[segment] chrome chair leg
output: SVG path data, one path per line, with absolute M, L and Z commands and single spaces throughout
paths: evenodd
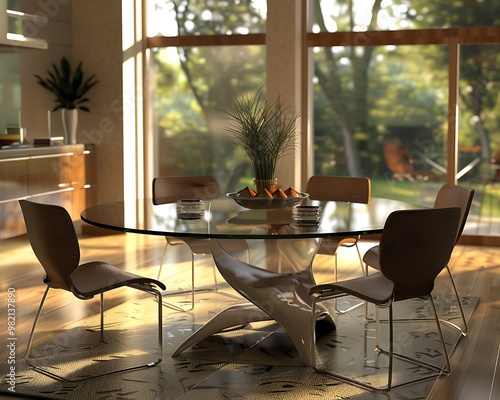
M 381 353 L 389 354 L 390 360 L 395 357 L 412 363 L 429 369 L 436 373 L 400 384 L 391 386 L 393 388 L 416 382 L 443 375 L 449 375 L 451 368 L 449 357 L 440 322 L 434 300 L 430 295 L 428 299 L 431 303 L 435 318 L 433 319 L 436 323 L 439 337 L 442 346 L 443 354 L 445 361 L 445 368 L 407 356 L 399 353 L 395 353 L 391 347 L 388 351 L 378 348 Z M 392 311 L 390 308 L 389 313 L 389 321 L 391 328 L 395 320 L 393 318 Z M 392 339 L 390 343 L 392 344 Z M 389 370 L 391 373 L 391 368 Z
M 365 317 L 367 312 L 367 307 L 366 302 L 363 301 L 359 303 L 352 306 L 345 310 L 340 310 L 337 306 L 337 299 L 334 299 L 334 305 L 335 311 L 341 314 L 344 314 L 353 310 L 363 305 L 364 305 L 365 309 Z M 334 257 L 334 282 L 338 282 L 338 259 L 337 252 L 335 252 Z M 357 251 L 358 256 L 360 263 L 362 274 L 367 274 L 367 267 L 366 269 L 366 273 L 363 267 L 363 261 L 361 253 L 358 246 L 356 242 L 353 246 L 355 246 Z M 350 247 L 353 245 L 349 246 Z
M 389 314 L 390 327 L 389 330 L 389 364 L 388 371 L 387 390 L 391 390 L 392 386 L 393 367 L 394 353 L 394 332 L 393 307 L 391 303 L 388 310 Z M 379 324 L 379 316 L 377 312 L 377 324 Z
M 191 252 L 191 306 L 188 308 L 184 308 L 175 304 L 165 301 L 163 302 L 164 306 L 176 311 L 183 312 L 188 312 L 194 310 L 195 300 L 195 291 L 214 291 L 219 294 L 227 296 L 233 298 L 241 298 L 241 296 L 236 295 L 220 290 L 218 286 L 216 265 L 212 265 L 213 270 L 213 274 L 215 289 L 203 289 L 195 290 L 195 253 Z M 163 252 L 158 273 L 157 280 L 160 280 L 161 271 L 164 262 L 168 244 L 167 244 Z M 186 291 L 180 291 L 172 293 L 165 294 L 165 296 L 176 294 L 182 294 L 187 293 L 187 289 Z M 247 262 L 249 262 L 250 258 L 249 250 L 247 250 Z
M 376 329 L 376 337 L 375 339 L 376 343 L 375 350 L 380 353 L 386 353 L 389 357 L 387 380 L 386 387 L 379 388 L 358 380 L 341 375 L 337 373 L 318 369 L 316 365 L 312 367 L 318 372 L 334 378 L 343 382 L 348 383 L 361 388 L 380 393 L 385 393 L 391 390 L 394 386 L 392 385 L 393 369 L 394 345 L 393 313 L 392 304 L 389 307 L 389 319 L 390 323 L 389 330 L 389 350 L 387 351 L 381 349 L 379 345 L 379 328 Z M 378 306 L 376 306 L 376 323 L 378 323 Z
M 468 332 L 468 324 L 465 315 L 460 295 L 456 286 L 456 284 L 448 264 L 447 263 L 446 268 L 446 269 L 448 273 L 458 304 L 462 319 L 464 327 L 462 329 L 456 325 L 447 321 L 442 321 L 454 327 L 458 330 L 460 331 L 461 335 L 466 336 L 467 336 Z
M 463 328 L 452 322 L 447 320 L 440 319 L 440 323 L 441 322 L 445 324 L 458 331 L 462 336 L 466 337 L 468 332 L 468 325 L 467 321 L 461 300 L 455 281 L 453 277 L 450 269 L 448 265 L 446 265 L 446 269 L 448 273 L 458 305 L 463 324 Z M 368 317 L 368 303 L 365 302 L 364 317 L 366 321 L 373 322 L 373 319 Z M 411 322 L 417 319 L 405 318 L 407 319 L 396 319 L 396 321 L 401 322 Z M 432 318 L 420 318 L 416 321 L 426 322 L 431 321 L 434 319 Z M 365 270 L 368 272 L 368 265 Z
M 153 287 L 148 285 L 143 285 L 139 284 L 132 287 L 142 291 L 149 293 L 153 295 L 157 298 L 158 308 L 158 357 L 157 361 L 140 366 L 134 367 L 129 367 L 132 369 L 138 369 L 146 366 L 151 367 L 161 363 L 163 354 L 163 318 L 162 295 L 160 291 Z
M 449 375 L 451 368 L 449 357 L 446 347 L 442 330 L 433 298 L 430 295 L 428 299 L 431 303 L 435 318 L 434 319 L 437 325 L 438 334 L 442 347 L 445 360 L 445 368 L 398 353 L 394 352 L 394 324 L 397 320 L 393 317 L 393 304 L 389 305 L 388 309 L 389 337 L 389 350 L 383 349 L 380 345 L 380 330 L 378 326 L 380 322 L 379 315 L 379 306 L 375 306 L 375 319 L 368 322 L 374 322 L 377 326 L 375 332 L 375 351 L 381 354 L 386 354 L 389 358 L 388 362 L 387 383 L 386 387 L 376 387 L 364 382 L 353 379 L 333 372 L 321 370 L 314 365 L 314 369 L 318 372 L 335 378 L 339 380 L 374 392 L 385 393 L 395 388 L 443 375 Z M 435 372 L 429 375 L 398 384 L 393 384 L 393 373 L 394 357 L 423 367 Z
M 163 305 L 173 310 L 181 312 L 186 312 L 190 311 L 194 309 L 194 264 L 195 260 L 193 252 L 191 253 L 191 285 L 192 283 L 191 290 L 191 307 L 186 309 L 182 307 L 166 301 L 163 301 Z M 159 270 L 158 271 L 157 280 L 160 280 L 162 268 L 164 263 L 166 259 L 166 255 L 169 244 L 167 242 L 164 248 L 160 262 Z M 186 291 L 182 291 L 180 292 L 176 292 L 171 294 L 182 294 Z
M 42 297 L 40 304 L 38 308 L 30 334 L 25 354 L 24 356 L 25 360 L 29 359 L 29 357 L 33 340 L 36 327 L 39 318 L 46 298 L 50 288 L 51 287 L 47 286 Z
M 158 359 L 155 361 L 135 366 L 124 368 L 90 376 L 85 376 L 80 378 L 72 379 L 64 377 L 46 369 L 38 366 L 32 363 L 29 358 L 35 330 L 42 308 L 50 288 L 48 285 L 46 288 L 36 315 L 31 333 L 29 338 L 26 352 L 23 356 L 24 360 L 33 370 L 59 381 L 68 382 L 81 382 L 96 378 L 124 372 L 127 372 L 139 369 L 148 368 L 158 365 L 162 361 L 163 347 L 163 316 L 162 295 L 160 291 L 149 285 L 136 284 L 129 286 L 136 289 L 153 295 L 157 298 L 158 308 Z M 101 330 L 99 343 L 104 342 L 103 338 L 104 326 L 104 317 L 103 308 L 104 304 L 103 297 L 103 293 L 100 294 L 100 320 Z M 98 345 L 94 345 L 84 349 L 87 350 L 95 347 Z
M 160 280 L 163 264 L 165 259 L 166 259 L 166 255 L 168 246 L 168 241 L 167 243 L 164 247 L 164 249 L 160 260 L 160 264 L 157 277 L 157 280 Z

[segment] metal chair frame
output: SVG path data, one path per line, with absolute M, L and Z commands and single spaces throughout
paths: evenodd
M 29 337 L 25 353 L 22 356 L 27 364 L 36 371 L 57 380 L 65 382 L 80 382 L 96 378 L 145 368 L 149 368 L 159 364 L 162 360 L 163 348 L 162 310 L 162 297 L 161 292 L 149 285 L 130 285 L 130 287 L 155 295 L 158 300 L 158 359 L 148 363 L 94 375 L 87 377 L 72 379 L 67 378 L 34 364 L 30 359 L 30 354 L 36 327 L 49 291 L 51 286 L 47 286 L 40 302 Z M 105 342 L 104 337 L 104 294 L 100 292 L 100 334 L 99 341 L 94 345 L 86 347 L 84 350 L 92 349 Z
M 312 176 L 307 183 L 306 190 L 311 200 L 328 201 L 333 201 L 368 204 L 371 196 L 371 182 L 369 178 L 338 176 Z M 365 274 L 364 266 L 361 253 L 358 244 L 360 237 L 357 236 L 353 237 L 339 237 L 323 239 L 318 251 L 318 254 L 334 256 L 334 281 L 337 281 L 338 275 L 338 258 L 337 251 L 339 247 L 355 247 L 357 252 L 362 274 Z M 344 310 L 335 309 L 340 313 L 346 313 L 364 304 L 362 302 Z
M 153 199 L 153 204 L 156 205 L 175 202 L 179 200 L 187 199 L 210 200 L 220 196 L 220 188 L 216 179 L 211 176 L 162 176 L 153 179 L 152 187 Z M 160 279 L 163 266 L 166 259 L 167 251 L 169 246 L 185 245 L 188 246 L 191 252 L 191 290 L 176 291 L 172 293 L 165 293 L 164 296 L 191 293 L 191 303 L 188 309 L 164 300 L 164 305 L 176 311 L 187 312 L 194 309 L 196 292 L 212 291 L 214 289 L 195 289 L 195 256 L 211 254 L 210 245 L 208 239 L 202 239 L 180 238 L 165 236 L 166 242 L 161 258 L 157 279 Z M 216 267 L 212 265 L 215 288 L 215 292 L 232 297 L 238 297 L 231 293 L 219 290 L 218 285 Z M 248 246 L 247 249 L 247 260 L 250 258 Z
M 156 287 L 165 290 L 165 285 L 159 281 L 123 271 L 110 264 L 101 261 L 97 261 L 80 264 L 80 251 L 77 236 L 71 219 L 67 211 L 62 206 L 36 203 L 25 200 L 19 200 L 25 221 L 29 240 L 35 254 L 46 273 L 43 281 L 47 286 L 44 292 L 31 329 L 26 350 L 23 357 L 27 364 L 36 371 L 57 380 L 68 382 L 80 382 L 95 378 L 138 369 L 153 367 L 162 361 L 162 294 Z M 46 299 L 51 288 L 69 291 L 76 297 L 82 300 L 89 300 L 99 293 L 100 297 L 100 337 L 98 343 L 87 348 L 93 348 L 104 342 L 104 292 L 122 287 L 129 287 L 154 295 L 158 301 L 158 359 L 147 363 L 74 379 L 68 378 L 36 365 L 30 357 L 31 350 L 37 325 Z
M 472 189 L 449 184 L 445 184 L 439 190 L 434 203 L 434 208 L 453 207 L 459 207 L 461 211 L 460 223 L 456 240 L 457 244 L 464 229 L 473 199 L 475 191 Z M 453 327 L 460 332 L 462 336 L 467 336 L 468 330 L 468 326 L 460 296 L 456 284 L 448 262 L 445 267 L 451 283 L 455 297 L 457 301 L 463 325 L 463 328 L 450 321 L 442 320 L 442 322 Z M 368 266 L 378 270 L 380 269 L 378 262 L 378 246 L 374 246 L 367 251 L 362 259 L 365 264 L 365 275 L 369 274 Z M 365 303 L 365 319 L 369 320 L 367 306 Z M 407 321 L 414 321 L 414 319 L 407 319 Z

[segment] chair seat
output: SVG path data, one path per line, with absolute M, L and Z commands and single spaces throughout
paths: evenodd
M 185 243 L 186 242 L 182 239 L 177 237 L 173 237 L 167 236 L 165 238 L 167 241 L 169 245 L 184 245 Z
M 380 273 L 375 273 L 370 275 L 335 283 L 323 284 L 317 285 L 309 290 L 309 295 L 317 295 L 317 297 L 324 299 L 331 298 L 344 293 L 352 294 L 366 301 L 368 301 L 378 305 L 384 305 L 389 303 L 392 298 L 394 286 L 393 282 Z
M 190 249 L 193 254 L 209 254 L 211 253 L 209 241 L 208 239 L 200 239 L 188 238 L 184 238 L 183 241 Z
M 327 238 L 322 240 L 319 248 L 317 254 L 327 255 L 334 256 L 339 246 L 344 246 L 348 247 L 357 245 L 358 237 L 335 237 L 333 238 Z
M 188 246 L 193 254 L 197 255 L 202 254 L 211 254 L 209 239 L 189 238 L 182 238 L 182 239 L 170 237 L 166 237 L 168 244 L 173 245 L 183 244 Z M 227 240 L 228 244 L 224 246 L 231 252 L 239 252 L 248 251 L 248 244 L 243 240 Z
M 125 271 L 105 262 L 99 261 L 95 261 L 79 265 L 71 274 L 72 288 L 73 293 L 79 297 L 92 298 L 94 295 L 102 293 L 118 287 L 129 286 L 132 284 L 155 284 L 163 290 L 166 289 L 165 285 L 160 281 L 138 275 Z

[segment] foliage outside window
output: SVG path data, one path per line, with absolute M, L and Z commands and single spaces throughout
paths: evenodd
M 153 50 L 152 64 L 153 96 L 152 101 L 157 175 L 215 175 L 224 191 L 230 191 L 249 183 L 253 175 L 249 161 L 242 151 L 231 143 L 225 128 L 228 118 L 225 112 L 231 98 L 240 93 L 254 91 L 265 84 L 265 47 L 239 44 L 239 36 L 265 31 L 266 1 L 254 0 L 237 2 L 219 1 L 149 1 L 148 30 L 151 36 L 163 35 L 180 37 L 208 35 L 212 36 L 223 35 L 224 46 L 187 46 L 180 43 L 174 46 Z
M 413 0 L 353 0 L 349 1 L 313 0 L 313 9 L 317 19 L 321 14 L 324 18 L 325 25 L 318 24 L 316 19 L 313 28 L 313 32 L 325 31 L 332 32 L 348 32 L 420 29 L 436 29 L 459 28 L 475 26 L 497 26 L 500 22 L 500 4 L 494 1 L 474 0 L 439 0 L 435 1 Z
M 243 0 L 237 1 L 221 0 L 197 1 L 179 0 L 147 0 L 148 14 L 148 36 L 162 36 L 217 35 L 242 35 L 265 32 L 265 22 L 267 6 L 267 0 Z
M 245 176 L 249 179 L 253 176 L 248 158 L 232 144 L 224 126 L 228 123 L 228 117 L 223 112 L 234 94 L 251 90 L 264 84 L 263 79 L 265 68 L 263 50 L 260 46 L 240 46 L 236 47 L 208 47 L 188 49 L 163 49 L 154 53 L 154 67 L 155 87 L 153 103 L 154 107 L 154 127 L 157 140 L 158 175 L 215 175 L 225 190 L 233 190 L 238 187 L 240 179 Z M 189 78 L 184 73 L 185 69 L 189 71 Z M 186 66 L 181 59 L 186 54 L 184 61 Z M 241 62 L 246 67 L 241 68 Z
M 500 3 L 478 1 L 450 1 L 426 2 L 410 0 L 333 2 L 313 0 L 314 14 L 312 32 L 324 34 L 318 38 L 322 46 L 313 47 L 314 144 L 314 174 L 328 174 L 368 176 L 372 179 L 373 195 L 401 198 L 430 205 L 438 187 L 446 181 L 447 160 L 449 47 L 446 38 L 454 35 L 464 44 L 460 46 L 459 76 L 458 173 L 460 183 L 477 189 L 477 205 L 493 194 L 483 190 L 483 183 L 487 173 L 490 157 L 500 148 L 500 136 L 498 115 L 498 45 L 492 43 L 487 30 L 475 29 L 474 33 L 488 41 L 481 45 L 479 39 L 460 36 L 460 31 L 425 30 L 429 28 L 497 27 L 500 21 Z M 409 148 L 412 157 L 426 172 L 438 175 L 440 179 L 417 186 L 412 182 L 393 182 L 383 155 L 383 143 L 388 140 L 397 140 Z M 401 34 L 394 32 L 402 30 L 408 44 L 398 45 Z M 340 46 L 339 43 L 350 39 L 359 46 Z M 480 207 L 471 211 L 480 215 L 486 211 Z M 354 32 L 350 35 L 335 36 L 335 32 Z M 500 216 L 498 207 L 491 212 Z M 310 43 L 314 46 L 315 36 L 311 36 Z M 331 31 L 331 44 L 327 46 L 329 35 Z

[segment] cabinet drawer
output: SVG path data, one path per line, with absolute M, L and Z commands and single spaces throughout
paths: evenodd
M 71 153 L 59 154 L 35 157 L 31 157 L 28 164 L 28 194 L 32 196 L 37 194 L 72 188 L 72 174 Z
M 27 175 L 28 165 L 28 158 L 18 158 L 20 159 L 6 160 L 0 160 L 0 202 L 6 200 L 26 197 L 28 194 L 28 179 Z

